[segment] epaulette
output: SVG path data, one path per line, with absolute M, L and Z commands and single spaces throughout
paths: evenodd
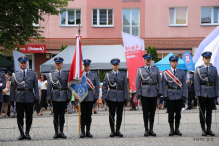
M 182 71 L 184 70 L 178 69 L 176 70 Z
M 203 66 L 199 66 L 196 68 L 201 68 Z
M 96 74 L 98 74 L 96 72 L 92 71 L 90 72 Z
M 144 68 L 144 66 L 140 66 L 142 67 L 138 67 L 140 68 Z
M 159 67 L 156 66 L 151 66 L 157 68 Z

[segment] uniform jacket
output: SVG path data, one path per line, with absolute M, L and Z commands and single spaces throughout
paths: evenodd
M 182 84 L 183 89 L 179 89 L 177 90 L 173 89 L 169 89 L 167 88 L 168 86 L 171 87 L 179 87 L 165 72 L 165 70 L 162 74 L 162 82 L 163 92 L 163 96 L 164 98 L 168 97 L 170 101 L 171 100 L 175 100 L 182 99 L 182 97 L 187 97 L 187 93 L 186 78 L 183 70 L 177 69 L 176 68 L 175 77 L 179 79 Z M 174 74 L 170 68 L 169 70 L 171 72 L 173 73 L 171 74 Z
M 194 89 L 194 76 L 189 78 L 189 82 L 187 84 L 188 92 L 195 92 Z
M 4 72 L 0 72 L 0 83 L 2 84 L 0 88 L 0 102 L 3 102 L 3 95 L 2 90 L 5 89 L 6 85 L 6 80 L 5 73 Z
M 123 72 L 118 71 L 117 78 L 116 75 L 113 71 L 106 73 L 103 83 L 102 88 L 102 98 L 105 99 L 116 102 L 123 102 L 128 99 L 128 95 L 127 82 L 125 73 Z M 119 84 L 119 85 L 123 87 L 123 90 L 119 90 L 109 89 L 108 91 L 108 86 L 109 88 L 110 84 L 119 87 L 115 82 L 116 81 L 112 78 L 114 77 L 116 79 Z M 108 77 L 109 75 L 109 79 L 108 81 Z
M 138 96 L 151 97 L 156 97 L 159 95 L 157 94 L 162 94 L 162 86 L 161 82 L 160 73 L 158 68 L 154 66 L 151 66 L 150 71 L 148 69 L 145 64 L 145 66 L 140 67 L 138 70 L 136 78 L 136 84 L 137 94 Z M 152 83 L 155 82 L 158 84 L 156 85 L 142 85 L 142 83 Z M 146 71 L 146 70 L 150 73 L 151 77 L 150 77 Z
M 15 75 L 12 75 L 11 82 L 10 99 L 10 101 L 14 101 L 24 103 L 33 103 L 35 99 L 38 100 L 39 100 L 39 96 L 38 81 L 37 77 L 35 72 L 31 70 L 27 70 L 25 77 L 21 71 L 16 71 L 18 72 L 12 73 Z M 32 90 L 32 92 L 28 91 L 18 91 L 15 89 L 23 89 L 25 88 L 30 89 L 35 91 L 35 98 Z M 23 84 L 19 84 L 22 82 L 24 82 Z
M 208 72 L 204 65 L 197 67 L 195 71 L 194 78 L 195 95 L 198 97 L 199 96 L 209 98 L 213 98 L 217 96 L 218 96 L 218 76 L 216 67 L 212 66 L 209 66 Z M 210 82 L 214 83 L 214 86 L 211 86 L 201 85 L 201 83 L 208 83 L 206 82 Z M 206 80 L 202 80 L 206 78 L 206 76 L 205 71 L 207 74 L 209 79 L 208 81 Z
M 91 82 L 92 82 L 95 87 L 95 91 L 93 92 L 91 88 L 90 89 L 89 85 L 87 85 L 88 89 L 88 94 L 83 101 L 83 102 L 86 101 L 84 102 L 89 101 L 94 101 L 94 99 L 98 99 L 99 97 L 99 81 L 96 73 L 94 73 L 90 71 L 89 72 L 87 76 L 87 78 L 89 78 Z
M 72 94 L 70 90 L 67 86 L 68 82 L 69 72 L 67 71 L 62 70 L 61 73 L 61 74 L 59 77 L 59 72 L 55 71 L 51 72 L 51 76 L 52 80 L 51 82 L 50 76 L 48 77 L 47 86 L 47 100 L 50 100 L 60 102 L 65 102 L 69 99 L 70 100 L 72 96 Z M 62 90 L 54 89 L 55 88 L 62 88 Z M 58 80 L 59 82 L 59 83 L 55 85 L 56 84 L 52 84 L 54 83 L 52 82 L 57 83 Z

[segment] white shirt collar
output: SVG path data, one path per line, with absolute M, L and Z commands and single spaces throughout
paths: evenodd
M 84 72 L 89 74 L 90 72 L 91 71 L 86 72 L 86 71 Z
M 174 72 L 174 70 L 171 66 L 171 71 Z M 177 69 L 176 67 L 175 72 Z
M 117 72 L 118 75 L 118 70 L 116 73 L 113 69 L 113 71 L 116 75 Z
M 27 72 L 27 69 L 23 70 L 21 68 L 21 72 L 22 74 L 24 70 L 26 75 Z
M 60 75 L 62 72 L 62 70 L 60 70 Z M 59 71 L 57 69 L 56 71 L 59 73 Z
M 206 66 L 204 63 L 205 68 L 210 66 L 211 65 L 207 66 Z

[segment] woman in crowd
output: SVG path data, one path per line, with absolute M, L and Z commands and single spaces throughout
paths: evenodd
M 9 79 L 9 76 L 8 75 L 4 76 L 6 77 L 6 88 L 2 91 L 3 93 L 3 100 L 5 107 L 4 105 L 5 109 L 5 117 L 8 118 L 7 114 L 8 110 L 8 104 L 10 100 L 9 97 L 10 95 L 11 81 L 7 80 Z M 0 116 L 2 113 L 3 105 L 1 109 L 1 113 Z
M 41 93 L 42 91 L 40 105 L 41 109 L 40 107 L 40 113 L 37 115 L 39 116 L 43 115 L 43 111 L 47 104 L 46 100 L 47 96 L 47 79 L 46 75 L 41 75 L 41 82 L 42 80 L 41 87 Z
M 101 110 L 103 102 L 102 101 L 102 85 L 99 85 L 99 96 L 98 103 L 99 107 L 98 105 L 99 109 L 100 112 L 102 109 Z

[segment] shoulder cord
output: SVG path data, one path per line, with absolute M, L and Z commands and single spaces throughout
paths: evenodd
M 17 85 L 21 86 L 22 85 L 24 84 L 24 87 L 26 85 L 24 83 L 26 82 L 25 81 L 19 82 L 18 82 L 16 78 L 15 73 L 13 73 L 12 76 Z
M 167 80 L 167 79 L 165 71 L 164 72 L 164 78 L 165 78 L 167 82 L 172 83 L 175 81 L 171 81 Z
M 142 75 L 141 69 L 139 69 L 139 70 L 142 80 L 149 80 L 149 76 L 150 77 L 149 75 L 147 79 L 145 79 Z
M 116 83 L 113 84 L 115 85 L 112 85 L 109 79 L 109 76 L 107 72 L 108 83 L 109 83 L 111 87 L 115 87 L 116 85 Z
M 207 76 L 204 80 L 201 76 L 200 73 L 200 68 L 197 68 L 198 74 L 201 80 L 203 81 L 207 81 L 208 83 L 208 78 Z
M 59 80 L 55 83 L 52 78 L 52 73 L 49 73 L 49 77 L 51 82 L 53 86 L 55 86 L 59 84 L 61 87 Z

